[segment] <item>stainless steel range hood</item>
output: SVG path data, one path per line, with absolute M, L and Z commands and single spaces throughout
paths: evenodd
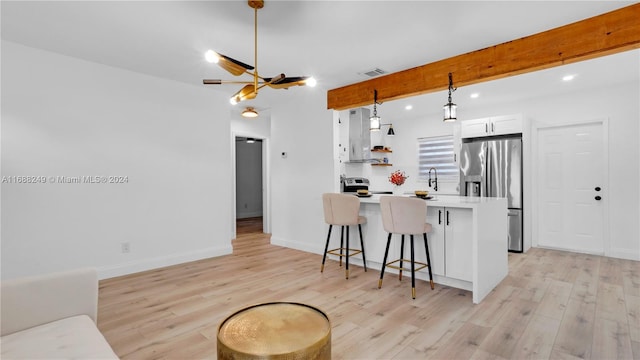
M 370 144 L 370 110 L 366 108 L 359 108 L 355 109 L 349 110 L 349 155 L 348 162 L 355 163 L 359 163 L 371 161 Z

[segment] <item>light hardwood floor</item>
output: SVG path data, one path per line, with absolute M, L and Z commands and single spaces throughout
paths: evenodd
M 438 285 L 432 291 L 424 280 L 416 283 L 417 299 L 411 300 L 410 278 L 406 275 L 401 282 L 391 274 L 386 275 L 382 289 L 377 288 L 378 271 L 353 267 L 348 281 L 337 261 L 328 261 L 324 273 L 320 273 L 321 256 L 271 245 L 268 235 L 239 229 L 232 255 L 204 260 L 106 280 L 100 282 L 98 326 L 115 351 L 122 359 L 199 359 L 216 357 L 216 333 L 219 322 L 236 310 L 252 304 L 275 301 L 303 302 L 318 307 L 327 313 L 332 323 L 332 353 L 334 359 L 624 359 L 640 358 L 640 263 L 596 256 L 533 248 L 526 254 L 509 254 L 509 275 L 480 305 L 472 305 L 470 292 Z M 325 234 L 317 234 L 318 241 L 323 243 Z M 253 221 L 253 229 L 261 229 Z

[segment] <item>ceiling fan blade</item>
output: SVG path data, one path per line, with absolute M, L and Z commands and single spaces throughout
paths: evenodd
M 221 67 L 233 75 L 238 76 L 248 71 L 254 70 L 254 67 L 237 60 L 225 55 L 216 52 L 211 50 L 207 52 L 207 57 L 209 61 L 216 63 Z
M 285 74 L 281 74 L 271 78 L 263 78 L 264 82 L 270 84 L 276 84 L 281 82 L 286 78 Z
M 231 80 L 211 79 L 203 79 L 203 84 L 208 85 L 212 85 L 233 84 L 254 84 L 254 82 L 252 81 L 235 81 Z
M 302 86 L 306 85 L 307 80 L 311 77 L 286 77 L 283 79 L 275 83 L 268 83 L 267 85 L 272 88 L 277 89 L 286 89 L 293 86 Z M 268 81 L 266 77 L 264 81 Z
M 257 90 L 253 84 L 250 84 L 246 85 L 240 90 L 235 94 L 232 97 L 230 101 L 234 105 L 242 101 L 246 100 L 250 100 L 255 98 L 257 94 Z

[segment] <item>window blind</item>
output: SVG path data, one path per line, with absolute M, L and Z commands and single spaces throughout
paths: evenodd
M 454 154 L 454 145 L 453 136 L 440 136 L 436 137 L 418 138 L 419 168 L 419 178 L 423 180 L 428 179 L 429 168 L 435 168 L 439 179 L 450 181 L 457 181 L 459 178 L 459 169 L 455 161 Z

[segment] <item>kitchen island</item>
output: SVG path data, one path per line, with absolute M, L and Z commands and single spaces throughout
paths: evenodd
M 438 195 L 427 201 L 427 222 L 433 226 L 432 232 L 428 234 L 428 239 L 433 277 L 436 283 L 472 291 L 473 303 L 478 303 L 499 283 L 508 275 L 507 214 L 507 200 L 503 198 L 491 198 L 465 197 L 449 195 Z M 367 217 L 368 222 L 363 227 L 363 233 L 368 267 L 380 269 L 388 236 L 382 225 L 379 202 L 382 195 L 375 194 L 369 197 L 360 197 L 361 203 L 360 214 Z M 416 261 L 426 262 L 423 236 L 414 236 Z M 394 235 L 389 252 L 389 259 L 399 258 L 400 235 Z M 428 273 L 426 269 L 415 273 L 418 279 L 428 280 Z M 362 264 L 355 256 L 352 261 L 356 264 Z M 404 245 L 408 246 L 408 236 Z

